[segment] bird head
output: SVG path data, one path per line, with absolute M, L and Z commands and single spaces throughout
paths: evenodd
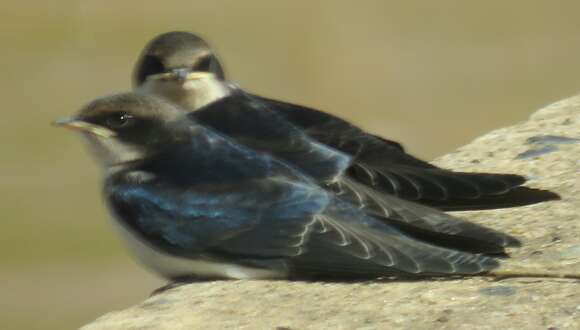
M 88 143 L 92 152 L 104 167 L 119 165 L 145 159 L 162 151 L 166 145 L 184 139 L 187 132 L 187 119 L 183 118 L 185 112 L 179 108 L 155 96 L 138 93 L 127 93 L 100 98 L 83 107 L 76 115 L 56 120 L 54 125 L 79 131 Z
M 220 63 L 211 49 L 210 45 L 200 37 L 194 34 L 186 32 L 169 32 L 160 35 L 151 40 L 144 48 L 135 66 L 133 79 L 134 87 L 138 87 L 142 85 L 149 79 L 175 79 L 183 81 L 208 77 L 212 77 L 220 80 L 224 80 L 224 73 Z

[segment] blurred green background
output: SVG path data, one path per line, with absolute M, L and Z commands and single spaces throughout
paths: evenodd
M 525 119 L 536 108 L 580 91 L 580 1 L 487 1 L 483 2 L 449 1 L 257 1 L 106 1 L 98 0 L 35 2 L 5 0 L 1 5 L 0 28 L 1 53 L 0 88 L 2 99 L 0 183 L 1 208 L 0 273 L 0 328 L 5 329 L 73 329 L 103 314 L 138 302 L 163 283 L 134 264 L 111 229 L 100 196 L 100 173 L 75 135 L 50 127 L 48 123 L 58 116 L 68 115 L 95 97 L 129 89 L 131 68 L 142 46 L 155 35 L 172 30 L 194 31 L 207 37 L 216 48 L 231 78 L 253 92 L 324 109 L 350 120 L 371 131 L 399 141 L 415 154 L 429 159 L 454 149 L 487 131 Z

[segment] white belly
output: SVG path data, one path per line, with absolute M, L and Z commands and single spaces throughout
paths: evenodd
M 283 278 L 287 274 L 273 270 L 253 268 L 234 264 L 220 263 L 202 259 L 196 260 L 173 256 L 156 249 L 139 238 L 132 231 L 121 224 L 116 219 L 112 220 L 114 226 L 120 234 L 130 250 L 144 266 L 166 278 L 173 278 L 187 276 L 196 276 L 206 278 L 248 279 L 266 279 Z

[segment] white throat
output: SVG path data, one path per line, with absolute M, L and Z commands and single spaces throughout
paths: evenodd
M 188 80 L 183 83 L 175 80 L 163 80 L 149 79 L 138 89 L 147 93 L 152 93 L 165 98 L 192 111 L 197 110 L 202 107 L 229 95 L 232 89 L 228 83 L 220 80 L 212 75 L 201 78 Z
M 229 86 L 224 82 L 217 79 L 215 76 L 187 81 L 183 84 L 183 88 L 187 91 L 186 95 L 186 104 L 190 109 L 195 110 L 229 95 L 231 92 Z
M 82 137 L 88 146 L 91 153 L 105 171 L 122 164 L 140 159 L 143 155 L 143 150 L 136 146 L 126 144 L 116 139 L 110 138 L 99 137 L 89 133 L 82 134 Z

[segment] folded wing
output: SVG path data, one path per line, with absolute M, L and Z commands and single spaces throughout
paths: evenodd
M 468 173 L 450 171 L 440 168 L 407 154 L 400 144 L 368 133 L 344 120 L 321 111 L 301 106 L 254 96 L 272 109 L 303 130 L 313 139 L 353 157 L 352 165 L 347 172 L 353 178 L 377 190 L 444 210 L 477 210 L 521 206 L 560 198 L 557 194 L 544 190 L 521 187 L 527 181 L 524 177 L 512 174 Z
M 324 276 L 350 276 L 474 274 L 488 271 L 498 265 L 493 258 L 438 246 L 427 241 L 419 240 L 387 222 L 382 222 L 355 207 L 336 198 L 327 192 L 307 183 L 291 181 L 281 178 L 261 178 L 212 187 L 205 185 L 184 190 L 153 179 L 149 182 L 132 183 L 127 174 L 119 173 L 114 180 L 114 189 L 109 189 L 109 203 L 131 229 L 151 244 L 172 254 L 192 258 L 202 255 L 232 262 L 242 261 L 257 267 L 276 260 L 285 262 L 290 272 L 297 277 L 309 274 L 316 274 Z M 427 213 L 417 217 L 430 217 Z

